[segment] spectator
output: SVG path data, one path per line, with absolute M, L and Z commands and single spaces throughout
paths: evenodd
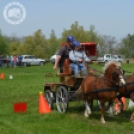
M 6 62 L 7 68 L 11 67 L 9 66 L 10 60 L 10 56 L 8 55 L 6 55 Z
M 13 67 L 14 63 L 14 59 L 12 55 L 10 55 L 10 66 Z
M 13 60 L 14 68 L 16 68 L 17 60 L 17 59 L 16 55 L 13 56 L 14 62 Z
M 0 55 L 0 64 L 1 68 L 4 68 L 4 56 L 2 55 Z
M 19 67 L 22 67 L 22 56 L 20 55 L 18 55 L 18 61 Z

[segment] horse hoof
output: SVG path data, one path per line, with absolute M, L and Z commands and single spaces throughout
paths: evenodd
M 88 117 L 90 116 L 86 113 L 84 114 L 87 119 Z
M 106 123 L 105 120 L 101 120 L 101 123 L 104 124 Z
M 91 116 L 91 111 L 87 110 L 86 110 L 84 115 L 86 116 L 84 117 L 89 117 L 90 114 Z

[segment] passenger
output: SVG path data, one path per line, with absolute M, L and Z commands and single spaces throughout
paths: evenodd
M 79 71 L 81 71 L 82 75 L 85 76 L 87 75 L 87 71 L 84 63 L 86 62 L 90 62 L 91 60 L 86 56 L 85 52 L 80 49 L 81 47 L 80 42 L 76 41 L 74 41 L 73 44 L 74 49 L 69 52 L 69 59 L 71 60 L 71 64 L 70 65 L 73 71 L 75 76 L 80 77 L 80 75 Z
M 65 46 L 64 46 L 58 51 L 54 66 L 53 68 L 54 70 L 58 67 L 63 67 L 63 62 L 64 64 L 65 59 L 69 58 L 69 52 L 72 48 L 72 45 L 74 41 L 75 40 L 73 36 L 68 36 L 67 38 L 67 42 Z

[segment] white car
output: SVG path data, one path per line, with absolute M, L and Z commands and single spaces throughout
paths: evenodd
M 118 55 L 114 55 L 117 57 L 117 61 L 119 62 L 123 62 L 123 60 L 122 56 Z
M 55 54 L 50 57 L 50 62 L 55 63 L 56 57 L 59 50 L 57 50 Z
M 116 61 L 122 63 L 122 61 L 123 61 L 121 57 L 120 58 L 116 55 L 109 54 L 105 54 L 103 55 L 98 57 L 98 63 L 102 63 L 110 61 L 113 61 L 111 60 Z
M 24 66 L 31 65 L 38 65 L 43 66 L 45 62 L 45 60 L 43 59 L 37 58 L 36 56 L 32 55 L 22 55 L 22 62 Z

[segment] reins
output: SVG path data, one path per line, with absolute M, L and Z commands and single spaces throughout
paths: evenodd
M 98 70 L 92 67 L 91 66 L 90 64 L 89 68 L 90 70 L 90 68 L 95 71 L 101 73 L 99 74 L 104 74 L 104 72 Z
M 102 85 L 103 83 L 102 88 L 98 89 L 97 87 L 96 89 L 96 83 L 98 79 L 104 79 L 102 80 L 106 79 L 107 81 L 107 79 L 103 77 L 99 77 L 95 79 L 97 80 L 94 81 L 94 90 L 92 92 L 88 92 L 89 94 L 92 93 L 105 92 L 105 91 L 109 92 L 113 91 L 117 92 L 119 87 L 119 86 L 116 85 L 116 86 L 111 87 L 111 85 L 107 85 L 104 80 L 105 85 L 109 86 L 109 88 L 105 88 L 103 82 Z M 110 80 L 109 79 L 109 81 L 110 81 Z
M 114 91 L 116 92 L 120 89 L 118 88 L 122 86 L 117 85 L 113 86 L 109 85 L 106 81 L 108 81 L 108 82 L 116 84 L 116 81 L 111 80 L 107 78 L 106 79 L 104 75 L 100 77 L 97 77 L 95 81 L 94 82 L 94 90 L 90 92 L 84 94 L 96 93 L 101 92 L 106 92 L 104 91 L 109 92 Z M 103 79 L 105 84 L 106 85 L 110 88 L 104 88 L 104 84 L 103 83 L 102 88 L 98 89 L 96 87 L 96 83 L 98 79 Z M 95 69 L 91 67 L 89 67 L 97 71 L 98 72 L 100 72 L 101 74 L 105 74 L 103 73 L 102 72 Z
M 130 94 L 134 92 L 134 87 L 129 90 L 128 91 L 126 86 L 130 85 L 134 85 L 134 82 L 127 82 L 126 84 L 121 87 L 125 86 L 124 87 L 124 93 L 121 94 L 126 97 L 130 97 Z
M 103 72 L 96 69 L 90 66 L 89 68 L 91 68 L 91 69 L 104 75 L 104 73 Z M 116 82 L 108 79 L 104 77 L 103 76 L 104 80 L 105 80 L 109 81 L 113 83 L 117 83 Z M 111 85 L 105 84 L 109 86 Z

